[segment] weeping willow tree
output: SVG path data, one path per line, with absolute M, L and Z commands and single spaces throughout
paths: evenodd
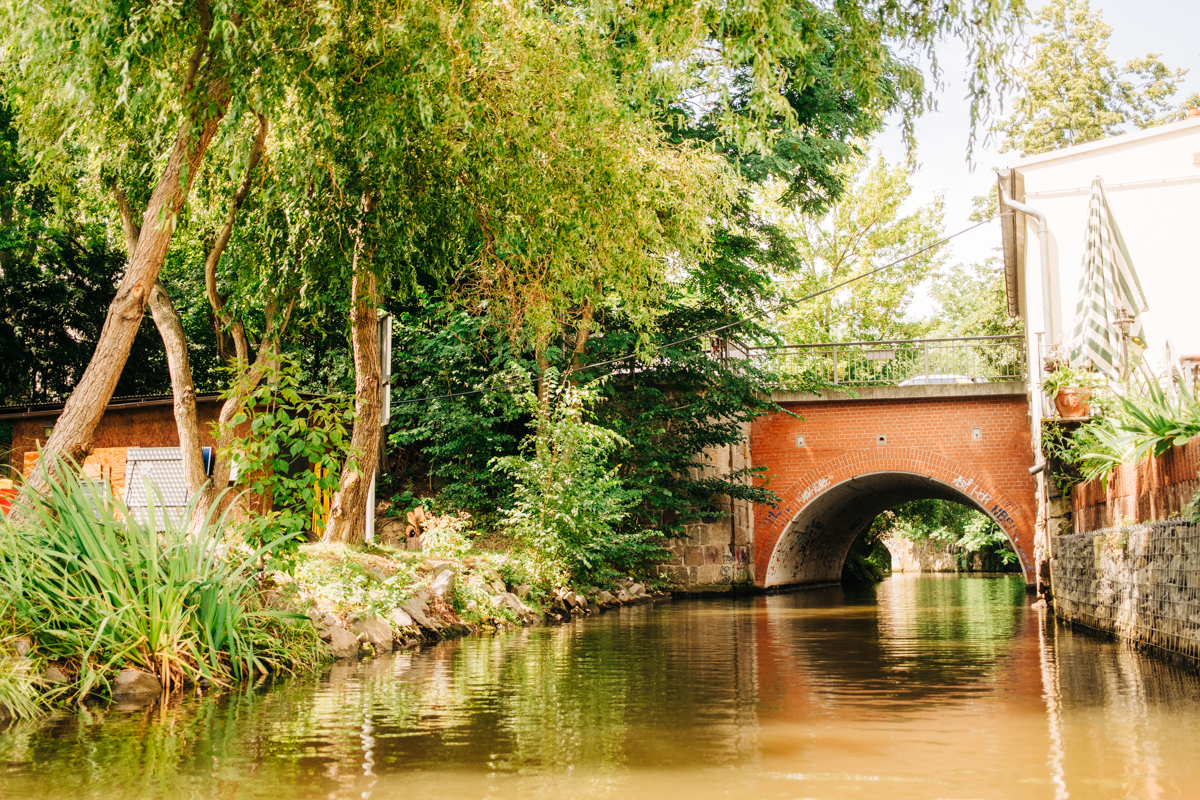
M 328 536 L 342 540 L 360 535 L 368 477 L 377 451 L 380 389 L 374 330 L 380 286 L 397 282 L 419 257 L 536 347 L 562 319 L 577 320 L 581 340 L 598 303 L 616 303 L 643 327 L 653 325 L 653 298 L 670 266 L 705 252 L 709 224 L 720 217 L 733 179 L 708 150 L 673 142 L 661 109 L 682 103 L 713 132 L 707 142 L 765 153 L 798 115 L 785 90 L 816 53 L 828 60 L 828 14 L 834 13 L 844 46 L 834 60 L 855 102 L 900 104 L 909 122 L 930 99 L 914 65 L 886 86 L 878 76 L 896 72 L 894 45 L 936 62 L 936 45 L 949 36 L 967 41 L 969 86 L 979 115 L 989 113 L 988 88 L 1004 81 L 1000 68 L 1024 10 L 1022 0 L 943 0 L 910 8 L 879 0 L 853 0 L 830 9 L 808 0 L 771 0 L 742 4 L 687 2 L 510 5 L 498 2 L 295 2 L 186 0 L 180 3 L 3 0 L 0 69 L 16 113 L 21 145 L 40 180 L 66 197 L 86 195 L 124 236 L 129 262 L 87 368 L 65 407 L 46 448 L 81 459 L 128 357 L 141 317 L 149 306 L 167 344 L 189 486 L 201 480 L 185 342 L 159 276 L 182 215 L 188 212 L 198 174 L 218 176 L 205 200 L 212 224 L 201 271 L 235 371 L 253 378 L 308 293 L 332 280 L 348 282 L 358 424 Z M 323 277 L 292 267 L 273 245 L 269 269 L 248 255 L 254 236 L 287 242 L 292 258 L 323 250 L 329 257 L 308 261 Z M 243 269 L 257 277 L 253 311 L 236 291 Z M 259 229 L 243 242 L 240 231 L 250 219 Z

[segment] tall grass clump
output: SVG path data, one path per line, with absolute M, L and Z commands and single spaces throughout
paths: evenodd
M 229 546 L 225 541 L 225 517 L 209 518 L 189 536 L 187 526 L 194 502 L 175 520 L 162 510 L 162 502 L 151 502 L 144 522 L 137 521 L 113 496 L 109 484 L 82 479 L 75 465 L 43 458 L 47 490 L 43 496 L 26 489 L 20 496 L 11 516 L 0 525 L 0 603 L 7 605 L 12 628 L 33 638 L 38 659 L 60 663 L 75 677 L 74 692 L 79 698 L 93 691 L 107 692 L 114 671 L 131 665 L 156 675 L 168 690 L 190 680 L 220 684 L 277 669 L 290 669 L 320 658 L 319 642 L 307 622 L 296 624 L 295 616 L 259 607 L 256 567 L 278 542 L 253 550 Z

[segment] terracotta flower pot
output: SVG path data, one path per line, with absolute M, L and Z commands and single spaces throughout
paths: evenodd
M 1090 415 L 1090 402 L 1091 389 L 1079 387 L 1061 387 L 1053 401 L 1060 417 L 1086 417 Z

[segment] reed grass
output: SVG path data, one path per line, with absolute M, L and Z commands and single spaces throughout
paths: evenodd
M 284 539 L 242 553 L 225 543 L 226 516 L 209 517 L 189 535 L 186 525 L 195 504 L 194 498 L 177 521 L 166 514 L 160 497 L 148 486 L 147 497 L 154 497 L 143 525 L 113 498 L 109 485 L 82 479 L 75 465 L 44 458 L 48 489 L 43 496 L 24 490 L 17 499 L 13 513 L 0 527 L 0 601 L 9 608 L 10 625 L 33 638 L 39 658 L 64 664 L 75 677 L 73 695 L 80 698 L 93 692 L 107 694 L 114 671 L 131 665 L 156 675 L 168 691 L 189 681 L 222 684 L 259 674 L 314 665 L 322 659 L 320 643 L 310 625 L 299 616 L 259 607 L 257 567 Z

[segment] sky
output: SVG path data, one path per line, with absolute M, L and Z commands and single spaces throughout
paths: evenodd
M 946 202 L 945 227 L 949 234 L 970 226 L 971 199 L 994 187 L 993 170 L 1017 158 L 1017 153 L 999 153 L 995 142 L 977 142 L 972 164 L 967 161 L 970 104 L 966 97 L 966 81 L 954 75 L 964 72 L 965 49 L 955 43 L 945 44 L 939 57 L 944 70 L 942 89 L 936 93 L 938 110 L 927 112 L 916 125 L 917 152 L 910 209 L 930 201 L 940 192 Z M 1119 63 L 1157 51 L 1169 67 L 1187 67 L 1190 71 L 1174 96 L 1181 101 L 1200 87 L 1200 0 L 1092 0 L 1091 7 L 1103 14 L 1104 21 L 1113 28 L 1107 54 Z M 955 239 L 951 259 L 956 262 L 976 262 L 995 254 L 1001 239 L 997 222 Z M 891 162 L 904 160 L 905 150 L 897 123 L 893 122 L 873 144 Z M 935 309 L 925 287 L 920 288 L 910 308 L 908 318 L 926 317 Z

